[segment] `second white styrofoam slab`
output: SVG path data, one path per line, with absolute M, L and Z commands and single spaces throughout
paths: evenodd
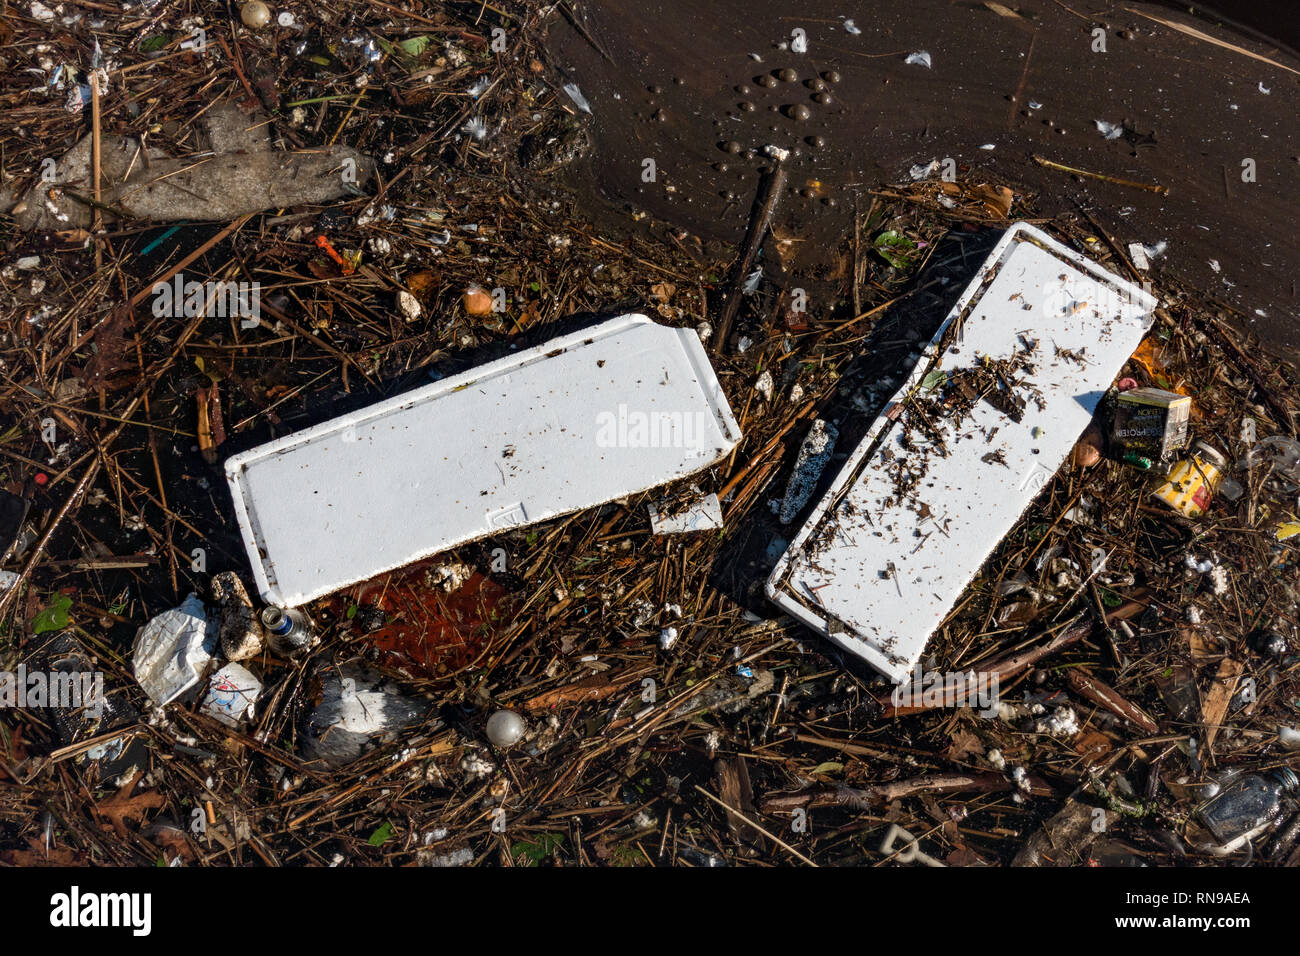
M 900 683 L 917 664 L 928 641 L 993 550 L 1069 454 L 1111 382 L 1148 330 L 1156 300 L 1142 289 L 1116 277 L 1032 227 L 1019 222 L 1004 234 L 950 313 L 911 374 L 867 434 L 774 569 L 766 593 L 779 606 Z M 958 421 L 936 419 L 949 453 L 940 455 L 922 429 L 913 426 L 904 402 L 931 372 L 966 368 L 986 357 L 1002 361 L 1022 351 L 1030 343 L 1035 372 L 1027 377 L 1043 402 L 1028 401 L 1020 424 L 982 400 Z M 921 474 L 913 494 L 898 494 L 898 468 L 912 468 Z
M 658 325 L 644 315 L 630 313 L 238 454 L 226 461 L 226 474 L 259 591 L 271 604 L 293 606 L 474 539 L 621 498 L 699 471 L 725 456 L 742 437 L 696 332 Z

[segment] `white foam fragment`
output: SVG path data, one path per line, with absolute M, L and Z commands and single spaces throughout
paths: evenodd
M 926 643 L 1000 541 L 1066 459 L 1106 391 L 1151 324 L 1155 298 L 1024 223 L 1017 223 L 1002 237 L 941 326 L 913 371 L 869 430 L 777 564 L 766 586 L 769 597 L 786 611 L 900 683 L 915 669 Z M 1021 356 L 1025 361 L 1015 393 L 1025 398 L 1020 421 L 981 399 L 960 416 L 931 416 L 932 435 L 908 409 L 910 399 L 925 403 L 947 374 Z
M 649 504 L 651 528 L 653 534 L 672 534 L 723 529 L 723 518 L 719 500 L 716 494 L 712 493 L 701 497 L 684 509 L 669 510 L 661 504 Z
M 1149 270 L 1150 265 L 1150 261 L 1146 253 L 1144 244 L 1140 243 L 1130 243 L 1128 247 L 1130 256 L 1136 269 L 1143 271 Z
M 940 165 L 937 159 L 933 159 L 927 164 L 920 164 L 914 165 L 910 168 L 909 173 L 910 178 L 914 181 L 919 181 L 927 178 L 939 169 Z
M 225 466 L 239 524 L 260 594 L 270 603 L 289 608 L 463 543 L 639 493 L 700 471 L 727 455 L 742 437 L 695 330 L 663 327 L 642 314 L 628 314 L 431 384 L 233 456 Z
M 905 63 L 911 65 L 920 65 L 928 68 L 932 67 L 931 55 L 926 51 L 918 51 L 908 55 L 905 60 Z

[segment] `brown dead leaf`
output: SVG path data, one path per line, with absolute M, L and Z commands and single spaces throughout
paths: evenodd
M 1008 216 L 1014 196 L 1012 190 L 1004 186 L 995 186 L 987 184 L 977 184 L 966 187 L 964 191 L 966 198 L 982 203 L 985 212 L 993 216 L 1004 218 Z
M 110 313 L 95 329 L 93 339 L 96 351 L 86 365 L 82 376 L 83 383 L 87 389 L 95 389 L 109 376 L 123 369 L 134 352 L 127 352 L 134 343 L 134 337 L 128 338 L 127 333 L 134 320 L 130 309 L 119 306 L 113 309 Z
M 970 755 L 984 752 L 979 737 L 968 731 L 964 730 L 958 730 L 951 737 L 950 744 L 946 752 L 946 757 L 953 762 L 960 762 Z
M 0 852 L 0 863 L 18 867 L 55 867 L 86 866 L 86 860 L 67 847 L 54 846 L 47 855 L 42 838 L 33 837 L 28 840 L 30 849 Z
M 145 792 L 134 796 L 130 795 L 144 772 L 140 771 L 114 795 L 99 802 L 93 808 L 97 815 L 107 819 L 120 838 L 127 839 L 129 831 L 126 825 L 128 821 L 143 823 L 146 811 L 160 808 L 166 803 L 163 795 L 155 791 Z
M 425 269 L 411 274 L 406 277 L 406 285 L 409 292 L 424 302 L 426 297 L 437 281 L 437 277 L 433 271 Z
M 1216 647 L 1200 630 L 1192 628 L 1184 628 L 1180 630 L 1180 635 L 1187 644 L 1194 662 L 1201 664 L 1212 658 L 1222 657 L 1222 651 Z
M 650 287 L 651 298 L 655 303 L 665 304 L 669 303 L 676 291 L 676 287 L 673 283 L 665 282 L 659 282 Z
M 1103 733 L 1089 729 L 1076 737 L 1071 744 L 1077 753 L 1089 764 L 1097 762 L 1112 750 L 1111 740 Z

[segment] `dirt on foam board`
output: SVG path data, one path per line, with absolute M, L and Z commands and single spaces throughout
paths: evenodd
M 893 397 L 775 567 L 766 585 L 769 598 L 797 619 L 818 630 L 895 681 L 901 683 L 918 664 L 926 644 L 992 552 L 1067 457 L 1115 377 L 1150 327 L 1156 299 L 1142 289 L 1117 277 L 1030 226 L 1019 222 L 1004 234 L 952 310 L 905 383 Z

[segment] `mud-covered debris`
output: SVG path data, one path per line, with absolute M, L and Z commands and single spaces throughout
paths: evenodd
M 84 645 L 68 630 L 50 635 L 42 635 L 26 660 L 27 671 L 47 674 L 46 697 L 44 701 L 9 699 L 8 692 L 18 690 L 2 678 L 15 676 L 0 673 L 0 699 L 6 707 L 30 707 L 41 712 L 54 729 L 62 746 L 69 746 L 96 739 L 95 745 L 75 755 L 74 764 L 87 775 L 90 784 L 117 785 L 149 767 L 149 751 L 142 736 L 126 732 L 118 736 L 109 736 L 117 728 L 125 729 L 139 722 L 140 714 L 127 698 L 125 689 L 112 687 Z
M 300 151 L 284 151 L 271 148 L 267 117 L 247 114 L 234 104 L 218 104 L 204 117 L 211 153 L 174 158 L 153 147 L 142 148 L 139 139 L 103 133 L 100 146 L 101 188 L 99 207 L 92 206 L 92 135 L 87 134 L 56 162 L 53 182 L 40 181 L 21 197 L 0 193 L 0 211 L 11 211 L 22 230 L 66 230 L 89 227 L 96 207 L 107 221 L 124 218 L 158 221 L 225 221 L 267 209 L 328 202 L 357 192 L 373 175 L 373 160 L 349 146 L 337 145 Z
M 263 632 L 250 598 L 242 582 L 234 572 L 225 571 L 214 575 L 211 584 L 212 597 L 218 606 L 218 634 L 222 653 L 229 661 L 236 662 L 252 658 L 262 651 L 263 644 Z
M 818 418 L 813 423 L 799 448 L 792 472 L 787 482 L 785 493 L 777 516 L 782 524 L 790 524 L 809 500 L 834 452 L 839 433 L 836 426 Z
M 1102 831 L 1093 825 L 1102 809 L 1070 798 L 1060 810 L 1033 833 L 1013 859 L 1011 866 L 1039 867 L 1086 866 L 1088 861 L 1091 847 Z

